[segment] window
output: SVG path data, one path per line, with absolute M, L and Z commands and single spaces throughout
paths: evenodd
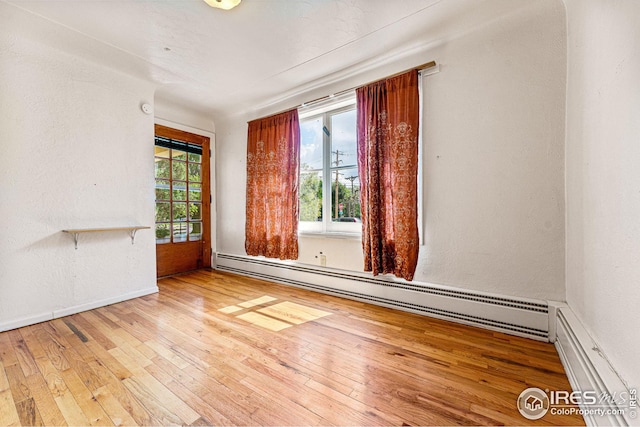
M 156 243 L 174 243 L 190 241 L 198 241 L 202 239 L 203 224 L 202 207 L 202 147 L 182 142 L 156 136 L 155 159 L 156 228 Z
M 335 233 L 361 233 L 361 219 L 357 157 L 357 137 L 355 99 L 351 93 L 349 98 L 320 107 L 312 111 L 300 112 L 300 185 L 299 189 L 300 217 L 299 228 L 300 232 Z

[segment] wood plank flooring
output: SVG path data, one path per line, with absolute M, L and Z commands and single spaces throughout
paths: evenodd
M 535 422 L 524 419 L 515 407 L 518 394 L 527 387 L 570 391 L 569 383 L 552 345 L 234 275 L 206 270 L 159 281 L 160 293 L 0 334 L 0 425 L 194 425 L 531 425 L 584 425 L 581 417 L 547 415 Z

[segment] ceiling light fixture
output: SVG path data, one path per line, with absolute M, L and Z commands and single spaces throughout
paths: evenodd
M 235 7 L 239 4 L 240 4 L 241 0 L 204 0 L 209 6 L 226 10 L 229 10 Z

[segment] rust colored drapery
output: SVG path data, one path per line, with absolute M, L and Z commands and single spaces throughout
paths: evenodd
M 372 271 L 374 275 L 390 273 L 408 280 L 413 280 L 418 258 L 419 238 L 417 220 L 417 184 L 419 107 L 418 74 L 416 69 L 401 75 L 373 83 L 357 89 L 358 164 L 361 187 L 361 200 L 363 228 L 362 233 L 365 271 Z
M 296 109 L 287 112 L 249 122 L 247 148 L 247 168 L 245 249 L 248 255 L 285 259 L 298 259 L 297 229 L 298 225 L 298 195 L 300 135 L 298 113 Z

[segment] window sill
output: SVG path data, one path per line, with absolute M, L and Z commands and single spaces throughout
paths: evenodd
M 357 240 L 361 240 L 361 232 L 324 232 L 302 231 L 298 232 L 299 237 L 312 238 L 323 238 L 340 239 Z

